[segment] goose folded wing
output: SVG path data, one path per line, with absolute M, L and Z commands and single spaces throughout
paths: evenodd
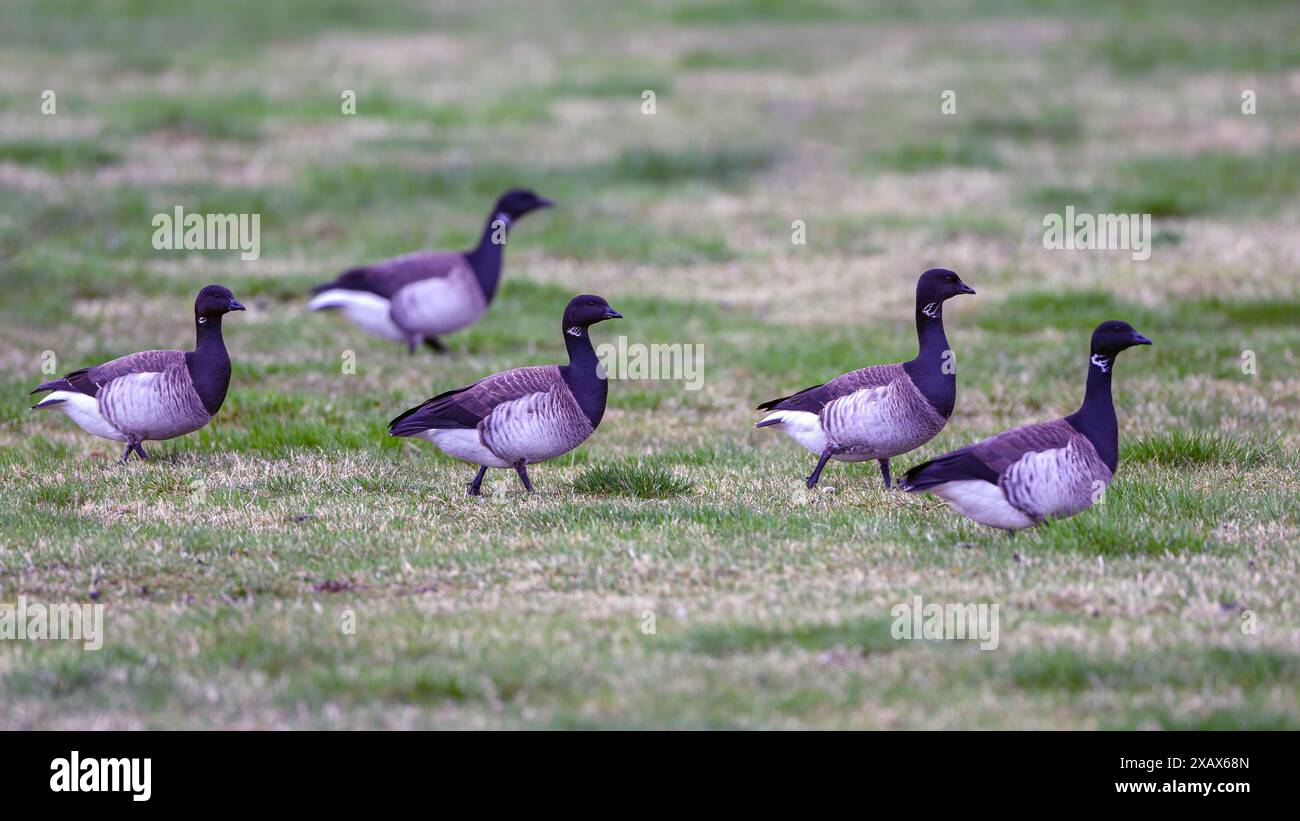
M 436 396 L 396 417 L 389 424 L 390 436 L 414 436 L 431 429 L 465 429 L 474 428 L 500 405 L 534 394 L 549 392 L 564 383 L 557 366 L 536 366 L 515 369 L 486 377 L 469 386 L 452 390 Z
M 370 292 L 390 300 L 401 289 L 415 282 L 428 279 L 445 277 L 458 267 L 467 264 L 463 254 L 452 252 L 418 252 L 398 257 L 375 265 L 352 268 L 342 273 L 334 281 L 313 287 L 313 294 L 333 289 L 339 289 Z
M 1011 430 L 974 444 L 957 450 L 912 468 L 906 473 L 901 483 L 907 491 L 921 491 L 949 481 L 978 480 L 998 484 L 1000 477 L 1013 465 L 1028 455 L 1066 447 L 1078 434 L 1063 419 L 1051 422 L 1034 424 Z
M 104 386 L 116 379 L 134 374 L 151 373 L 161 373 L 171 367 L 184 364 L 184 352 L 176 350 L 151 350 L 124 356 L 96 366 L 80 369 L 67 374 L 59 379 L 44 383 L 33 390 L 32 394 L 52 390 L 69 390 L 95 397 Z
M 768 401 L 758 406 L 758 410 L 793 410 L 817 414 L 830 402 L 860 390 L 886 386 L 907 375 L 899 364 L 866 367 L 844 374 L 826 383 L 809 387 L 789 396 Z

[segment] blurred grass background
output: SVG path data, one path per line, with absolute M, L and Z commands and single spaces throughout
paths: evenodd
M 475 3 L 15 2 L 0 29 L 0 483 L 0 599 L 97 600 L 109 605 L 107 647 L 96 654 L 56 643 L 0 642 L 4 727 L 233 726 L 1296 727 L 1297 621 L 1300 255 L 1300 15 L 1293 3 L 837 2 Z M 950 304 L 947 328 L 960 365 L 958 408 L 946 432 L 894 470 L 1007 427 L 1070 412 L 1080 399 L 1087 334 L 1102 318 L 1126 318 L 1157 343 L 1122 357 L 1116 379 L 1123 463 L 1103 506 L 1012 541 L 963 521 L 932 500 L 882 492 L 873 465 L 831 465 L 819 494 L 801 488 L 813 458 L 784 438 L 751 429 L 754 404 L 866 364 L 910 357 L 914 277 L 933 264 L 956 268 L 980 295 Z M 540 493 L 526 499 L 503 472 L 484 501 L 462 497 L 472 470 L 420 444 L 383 437 L 385 421 L 426 396 L 506 367 L 560 359 L 559 310 L 578 291 L 600 293 L 629 318 L 595 336 L 706 345 L 704 390 L 669 381 L 614 383 L 606 422 L 582 450 L 532 472 Z M 230 286 L 252 309 L 227 323 L 235 383 L 219 418 L 201 433 L 154 447 L 155 463 L 116 466 L 117 447 L 27 407 L 46 350 L 67 370 L 146 348 L 190 345 L 192 294 L 213 280 Z M 515 227 L 500 297 L 482 323 L 450 338 L 451 356 L 414 356 L 304 308 L 306 289 L 352 264 L 473 241 L 495 195 L 526 184 L 562 204 Z M 1001 602 L 1000 650 L 889 639 L 889 609 L 917 592 L 933 602 Z M 1152 213 L 1153 255 L 1043 250 L 1042 218 L 1072 205 L 1080 211 Z M 190 212 L 260 213 L 262 256 L 153 250 L 151 217 L 180 205 Z M 356 116 L 340 113 L 343 90 L 357 92 Z M 792 221 L 806 222 L 808 245 L 791 244 Z M 43 90 L 57 92 L 57 114 L 41 115 Z M 956 92 L 956 115 L 940 114 L 943 91 Z M 355 636 L 339 630 L 343 611 L 358 617 Z M 656 92 L 655 115 L 642 114 L 642 91 Z M 1256 92 L 1257 113 L 1242 114 L 1244 90 Z M 1247 609 L 1261 629 L 1241 633 Z

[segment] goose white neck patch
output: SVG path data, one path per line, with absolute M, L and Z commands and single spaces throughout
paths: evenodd
M 930 318 L 938 319 L 941 315 L 941 308 L 939 303 L 932 302 L 923 307 L 921 313 Z
M 581 337 L 583 334 L 583 329 L 578 326 L 573 326 L 566 329 L 566 333 L 574 337 Z
M 1090 358 L 1090 363 L 1094 366 L 1098 367 L 1103 373 L 1108 372 L 1110 364 L 1110 359 L 1100 354 L 1092 354 Z

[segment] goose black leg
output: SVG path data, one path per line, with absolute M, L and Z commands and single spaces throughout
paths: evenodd
M 438 337 L 434 336 L 426 336 L 424 339 L 424 344 L 438 353 L 446 353 L 448 350 L 446 346 L 442 343 Z
M 822 454 L 817 465 L 811 475 L 807 478 L 806 483 L 807 488 L 811 489 L 815 487 L 819 480 L 821 472 L 832 455 L 832 451 L 828 448 Z
M 119 464 L 125 464 L 129 459 L 134 447 L 129 441 L 126 446 L 125 450 L 120 460 L 119 459 Z
M 134 450 L 139 456 L 143 460 L 149 459 L 148 455 L 143 448 L 141 443 L 137 442 L 132 446 Z
M 472 496 L 478 496 L 481 492 L 481 485 L 488 466 L 481 466 L 478 471 L 475 477 L 468 487 L 467 495 Z
M 526 470 L 526 464 L 522 459 L 514 466 L 527 492 L 531 493 L 534 491 Z
M 886 489 L 891 489 L 890 461 L 887 457 L 883 459 L 878 459 L 878 461 Z

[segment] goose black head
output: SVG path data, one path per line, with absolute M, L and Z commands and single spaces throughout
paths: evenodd
M 1108 320 L 1098 325 L 1092 334 L 1091 343 L 1091 354 L 1110 359 L 1120 352 L 1128 348 L 1139 345 L 1151 345 L 1152 341 L 1135 330 L 1129 323 L 1118 320 Z
M 532 211 L 555 206 L 554 202 L 538 195 L 530 189 L 511 189 L 502 194 L 496 204 L 495 213 L 506 217 L 511 220 L 515 220 Z
M 917 297 L 918 305 L 926 306 L 931 305 L 936 309 L 947 299 L 964 294 L 976 294 L 975 290 L 968 285 L 954 272 L 947 269 L 935 268 L 925 271 L 919 278 L 917 284 Z
M 231 311 L 242 311 L 246 308 L 237 300 L 229 289 L 220 285 L 213 284 L 205 287 L 198 294 L 195 301 L 195 315 L 202 321 L 212 318 L 218 318 Z
M 566 332 L 573 333 L 573 329 L 584 329 L 592 325 L 608 319 L 621 319 L 622 315 L 611 307 L 605 299 L 599 296 L 586 294 L 574 297 L 566 307 L 563 318 L 563 322 Z

